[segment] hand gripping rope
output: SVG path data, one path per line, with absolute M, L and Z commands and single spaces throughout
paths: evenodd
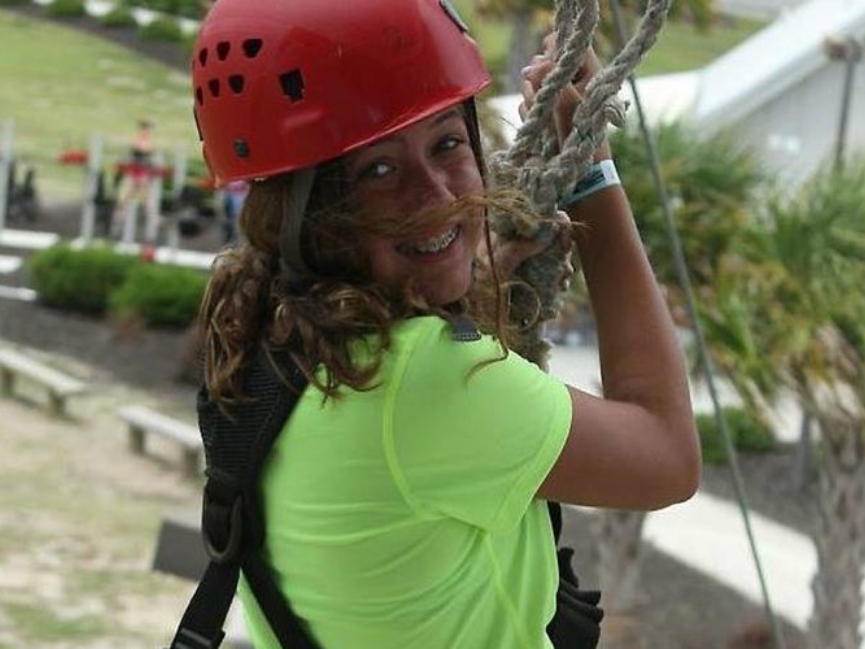
M 492 155 L 491 168 L 493 188 L 515 187 L 527 198 L 536 218 L 492 209 L 489 221 L 494 232 L 505 240 L 520 238 L 536 239 L 552 226 L 559 197 L 569 193 L 577 181 L 584 176 L 592 163 L 592 157 L 609 123 L 620 126 L 624 123 L 625 106 L 616 96 L 625 81 L 655 41 L 665 19 L 671 0 L 651 0 L 636 33 L 609 65 L 600 71 L 588 84 L 584 99 L 575 109 L 572 129 L 560 148 L 553 127 L 553 111 L 557 95 L 573 78 L 582 65 L 598 23 L 599 13 L 597 0 L 556 0 L 556 22 L 557 42 L 554 67 L 543 83 L 529 112 L 509 150 Z M 541 336 L 542 325 L 556 316 L 560 294 L 559 280 L 568 255 L 566 245 L 555 245 L 525 262 L 517 271 L 517 279 L 532 289 L 528 291 L 515 287 L 511 296 L 514 306 L 514 320 L 523 327 L 516 351 L 545 369 L 550 346 Z

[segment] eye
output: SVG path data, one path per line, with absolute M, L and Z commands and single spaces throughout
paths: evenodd
M 373 180 L 380 179 L 388 175 L 392 170 L 392 166 L 383 161 L 375 161 L 366 166 L 361 169 L 357 176 L 357 180 Z
M 465 139 L 456 135 L 447 135 L 438 141 L 435 146 L 435 150 L 442 152 L 450 151 L 457 148 L 461 145 L 465 143 Z

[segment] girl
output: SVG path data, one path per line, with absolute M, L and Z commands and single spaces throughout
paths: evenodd
M 638 237 L 622 187 L 612 183 L 579 200 L 563 200 L 570 220 L 581 223 L 575 239 L 598 324 L 604 398 L 562 384 L 506 347 L 515 326 L 507 320 L 506 279 L 521 260 L 539 251 L 537 243 L 495 247 L 485 219 L 486 207 L 502 197 L 487 194 L 474 98 L 491 80 L 464 25 L 445 0 L 219 0 L 205 19 L 194 54 L 195 113 L 206 159 L 218 182 L 252 181 L 242 216 L 246 243 L 218 259 L 202 312 L 208 395 L 226 408 L 252 397 L 240 390 L 243 369 L 259 348 L 287 349 L 310 381 L 274 446 L 261 482 L 267 558 L 294 608 L 322 648 L 550 648 L 545 629 L 554 612 L 558 573 L 546 500 L 611 508 L 653 509 L 688 499 L 699 482 L 699 459 L 685 373 L 674 330 Z M 242 588 L 250 633 L 256 647 L 277 646 L 253 598 Z M 542 56 L 526 72 L 526 105 L 552 64 Z M 559 98 L 558 121 L 563 133 L 580 91 L 572 86 Z M 609 168 L 610 149 L 603 143 L 595 158 Z M 584 84 L 598 65 L 591 57 L 581 76 Z

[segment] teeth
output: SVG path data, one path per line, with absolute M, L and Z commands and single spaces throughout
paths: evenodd
M 439 237 L 434 238 L 419 246 L 415 246 L 411 249 L 417 253 L 424 254 L 436 253 L 448 247 L 453 242 L 457 235 L 458 231 L 458 226 L 456 226 Z

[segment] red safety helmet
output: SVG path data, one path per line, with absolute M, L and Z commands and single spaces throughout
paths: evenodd
M 219 186 L 232 180 L 264 177 L 318 164 L 378 139 L 477 94 L 491 82 L 474 40 L 447 0 L 218 0 L 205 18 L 193 53 L 192 71 L 195 99 L 195 115 L 202 141 L 204 156 Z

